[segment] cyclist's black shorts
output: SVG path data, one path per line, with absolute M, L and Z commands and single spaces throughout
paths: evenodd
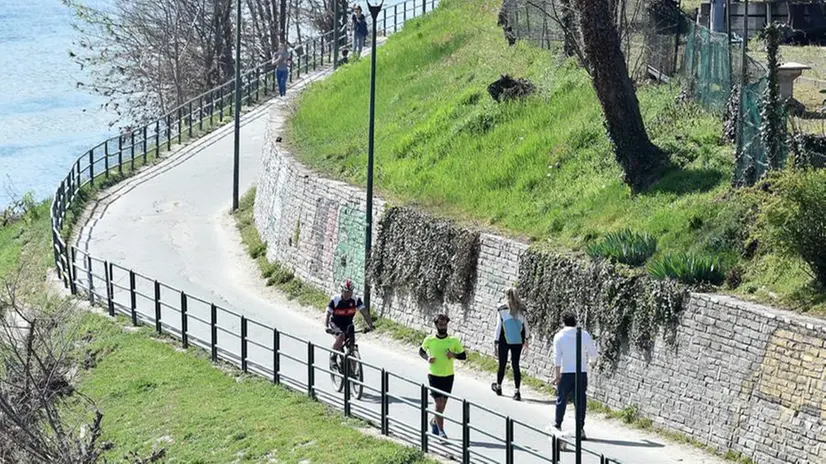
M 346 338 L 353 338 L 355 333 L 355 329 L 354 324 L 350 323 L 344 326 L 343 327 L 337 324 L 333 321 L 332 320 L 330 324 L 332 328 L 333 327 L 337 328 L 348 335 L 347 336 Z
M 430 387 L 440 390 L 447 393 L 452 393 L 452 389 L 454 381 L 454 375 L 446 376 L 435 376 L 431 374 L 428 374 L 429 383 Z M 447 398 L 444 394 L 436 392 L 431 389 L 431 395 L 434 399 L 439 398 Z

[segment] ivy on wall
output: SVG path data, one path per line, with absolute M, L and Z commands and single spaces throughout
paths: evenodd
M 532 247 L 520 258 L 519 283 L 520 292 L 529 310 L 530 321 L 535 331 L 549 338 L 561 327 L 561 314 L 565 309 L 574 311 L 584 327 L 599 339 L 601 368 L 614 368 L 622 351 L 629 347 L 650 351 L 656 336 L 662 333 L 668 343 L 673 345 L 676 340 L 676 327 L 687 289 L 674 281 L 652 279 L 639 270 L 612 264 L 606 260 L 591 261 Z
M 446 220 L 434 218 L 409 207 L 393 207 L 387 209 L 379 222 L 376 244 L 372 252 L 370 267 L 370 279 L 374 287 L 385 295 L 391 289 L 406 290 L 422 301 L 429 302 L 466 303 L 470 301 L 475 278 L 479 251 L 479 233 L 461 228 Z

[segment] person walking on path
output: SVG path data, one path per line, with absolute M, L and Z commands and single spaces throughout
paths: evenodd
M 501 305 L 497 309 L 498 318 L 494 336 L 494 343 L 498 361 L 497 381 L 490 386 L 497 395 L 502 396 L 502 384 L 505 374 L 509 351 L 511 356 L 515 391 L 512 398 L 517 401 L 521 401 L 520 387 L 521 381 L 520 357 L 523 350 L 527 345 L 529 334 L 529 329 L 525 314 L 525 308 L 519 297 L 516 288 L 511 288 L 506 291 L 506 303 Z
M 286 86 L 288 75 L 288 68 L 291 63 L 291 55 L 289 51 L 287 51 L 286 44 L 282 42 L 279 46 L 279 49 L 276 55 L 275 63 L 276 67 L 276 77 L 280 96 L 284 98 L 286 91 Z
M 576 373 L 577 325 L 576 315 L 570 311 L 563 311 L 562 316 L 564 327 L 555 334 L 553 341 L 553 352 L 555 371 L 554 383 L 557 389 L 557 398 L 555 416 L 555 428 L 561 430 L 569 396 L 575 394 Z M 574 400 L 576 410 L 579 416 L 579 420 L 577 426 L 581 432 L 582 440 L 587 439 L 584 430 L 586 407 L 586 391 L 588 383 L 588 361 L 593 367 L 598 355 L 595 345 L 591 336 L 586 330 L 582 329 L 582 350 L 581 354 L 582 382 L 579 397 Z
M 454 359 L 465 360 L 467 355 L 458 337 L 448 335 L 447 328 L 450 318 L 444 314 L 439 314 L 432 320 L 438 333 L 426 337 L 419 350 L 419 355 L 428 362 L 430 372 L 428 376 L 429 384 L 432 389 L 440 390 L 441 392 L 431 390 L 431 395 L 434 399 L 436 412 L 440 415 L 444 413 L 448 399 L 446 395 L 440 392 L 451 393 L 454 381 Z M 447 437 L 444 431 L 444 418 L 437 415 L 430 421 L 432 433 L 446 439 Z
M 360 56 L 368 33 L 366 18 L 362 11 L 361 7 L 357 5 L 352 16 L 353 38 L 353 43 L 354 53 L 357 58 Z

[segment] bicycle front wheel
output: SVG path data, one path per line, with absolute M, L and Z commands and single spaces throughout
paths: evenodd
M 352 351 L 350 358 L 350 373 L 351 379 L 359 381 L 357 382 L 350 381 L 351 393 L 355 398 L 360 400 L 363 395 L 363 372 L 360 355 L 357 351 Z

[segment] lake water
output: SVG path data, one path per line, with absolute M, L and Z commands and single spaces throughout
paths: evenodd
M 84 78 L 84 74 L 69 57 L 68 51 L 73 48 L 74 31 L 71 26 L 72 12 L 58 0 L 0 0 L 0 209 L 7 205 L 11 198 L 32 191 L 37 199 L 49 198 L 76 158 L 88 149 L 117 132 L 107 126 L 113 116 L 99 109 L 104 99 L 76 88 L 76 83 Z

